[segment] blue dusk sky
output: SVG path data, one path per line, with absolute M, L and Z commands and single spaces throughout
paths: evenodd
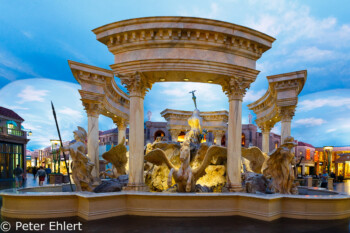
M 252 28 L 277 38 L 271 49 L 264 54 L 257 64 L 257 69 L 261 71 L 257 79 L 251 86 L 244 99 L 243 106 L 243 123 L 248 123 L 249 112 L 246 105 L 260 98 L 269 87 L 265 76 L 306 69 L 308 73 L 307 83 L 300 95 L 297 109 L 292 125 L 292 134 L 296 139 L 318 146 L 331 145 L 335 146 L 350 145 L 350 1 L 346 0 L 311 0 L 307 1 L 265 0 L 165 1 L 126 1 L 104 0 L 99 1 L 83 0 L 62 1 L 58 0 L 22 0 L 0 0 L 0 106 L 11 108 L 25 119 L 24 127 L 33 131 L 28 147 L 30 150 L 42 148 L 49 145 L 49 140 L 57 138 L 56 131 L 50 105 L 51 99 L 55 104 L 63 139 L 68 140 L 72 139 L 72 131 L 79 125 L 87 127 L 87 118 L 80 101 L 78 90 L 80 86 L 71 73 L 67 60 L 72 60 L 108 69 L 113 62 L 113 57 L 104 45 L 97 41 L 91 30 L 100 26 L 117 21 L 132 18 L 150 16 L 190 16 L 217 19 Z M 218 85 L 195 83 L 157 83 L 145 97 L 145 112 L 152 111 L 152 121 L 164 121 L 159 113 L 166 108 L 193 110 L 193 105 L 189 91 L 195 89 L 197 96 L 198 106 L 201 111 L 228 110 L 228 100 Z M 114 127 L 111 119 L 100 117 L 100 129 L 105 130 Z M 273 131 L 279 134 L 281 125 L 277 124 Z

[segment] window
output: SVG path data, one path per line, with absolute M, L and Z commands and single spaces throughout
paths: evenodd
M 245 135 L 243 132 L 242 135 L 241 146 L 244 147 L 246 143 L 245 142 Z

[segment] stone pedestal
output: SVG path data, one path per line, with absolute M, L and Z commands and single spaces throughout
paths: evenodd
M 305 177 L 305 186 L 310 187 L 312 187 L 312 176 L 309 176 Z
M 328 178 L 328 182 L 327 187 L 328 190 L 334 190 L 333 183 L 333 178 Z
M 301 172 L 303 177 L 305 174 L 305 165 L 302 165 L 301 168 Z

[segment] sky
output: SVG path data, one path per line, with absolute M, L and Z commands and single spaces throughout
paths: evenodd
M 86 128 L 87 118 L 80 101 L 78 90 L 80 86 L 71 73 L 67 60 L 72 60 L 108 69 L 113 62 L 113 56 L 104 45 L 97 41 L 91 30 L 100 26 L 117 21 L 132 18 L 150 16 L 190 16 L 216 19 L 252 28 L 277 38 L 271 49 L 258 60 L 257 68 L 261 72 L 244 97 L 242 119 L 243 123 L 248 123 L 249 110 L 246 105 L 260 98 L 269 87 L 265 76 L 307 69 L 308 73 L 307 81 L 299 97 L 299 102 L 292 125 L 292 136 L 299 140 L 318 146 L 332 145 L 337 146 L 350 145 L 350 16 L 349 12 L 350 4 L 349 0 L 337 0 L 336 3 L 326 0 L 293 1 L 279 0 L 250 0 L 154 1 L 107 1 L 75 0 L 69 1 L 51 0 L 13 1 L 0 0 L 0 106 L 11 108 L 25 119 L 24 127 L 33 131 L 28 149 L 39 149 L 49 145 L 49 140 L 57 137 L 50 107 L 51 99 L 55 104 L 63 139 L 68 140 L 72 139 L 72 132 L 78 124 Z M 196 89 L 198 108 L 202 111 L 228 110 L 228 102 L 219 85 L 195 83 L 156 83 L 145 97 L 145 112 L 152 111 L 152 121 L 164 121 L 159 113 L 166 108 L 193 110 L 193 105 L 189 91 Z M 99 126 L 102 131 L 115 127 L 110 119 L 100 116 Z M 279 134 L 281 125 L 277 124 L 273 131 Z

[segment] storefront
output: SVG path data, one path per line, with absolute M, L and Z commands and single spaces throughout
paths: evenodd
M 339 176 L 344 178 L 345 179 L 350 179 L 350 153 L 348 154 L 340 154 L 338 159 L 335 162 L 335 173 L 339 178 Z
M 13 178 L 13 171 L 16 167 L 19 164 L 21 168 L 25 167 L 24 164 L 24 158 L 23 152 L 24 150 L 23 145 L 19 144 L 3 142 L 0 142 L 0 179 L 9 179 Z

